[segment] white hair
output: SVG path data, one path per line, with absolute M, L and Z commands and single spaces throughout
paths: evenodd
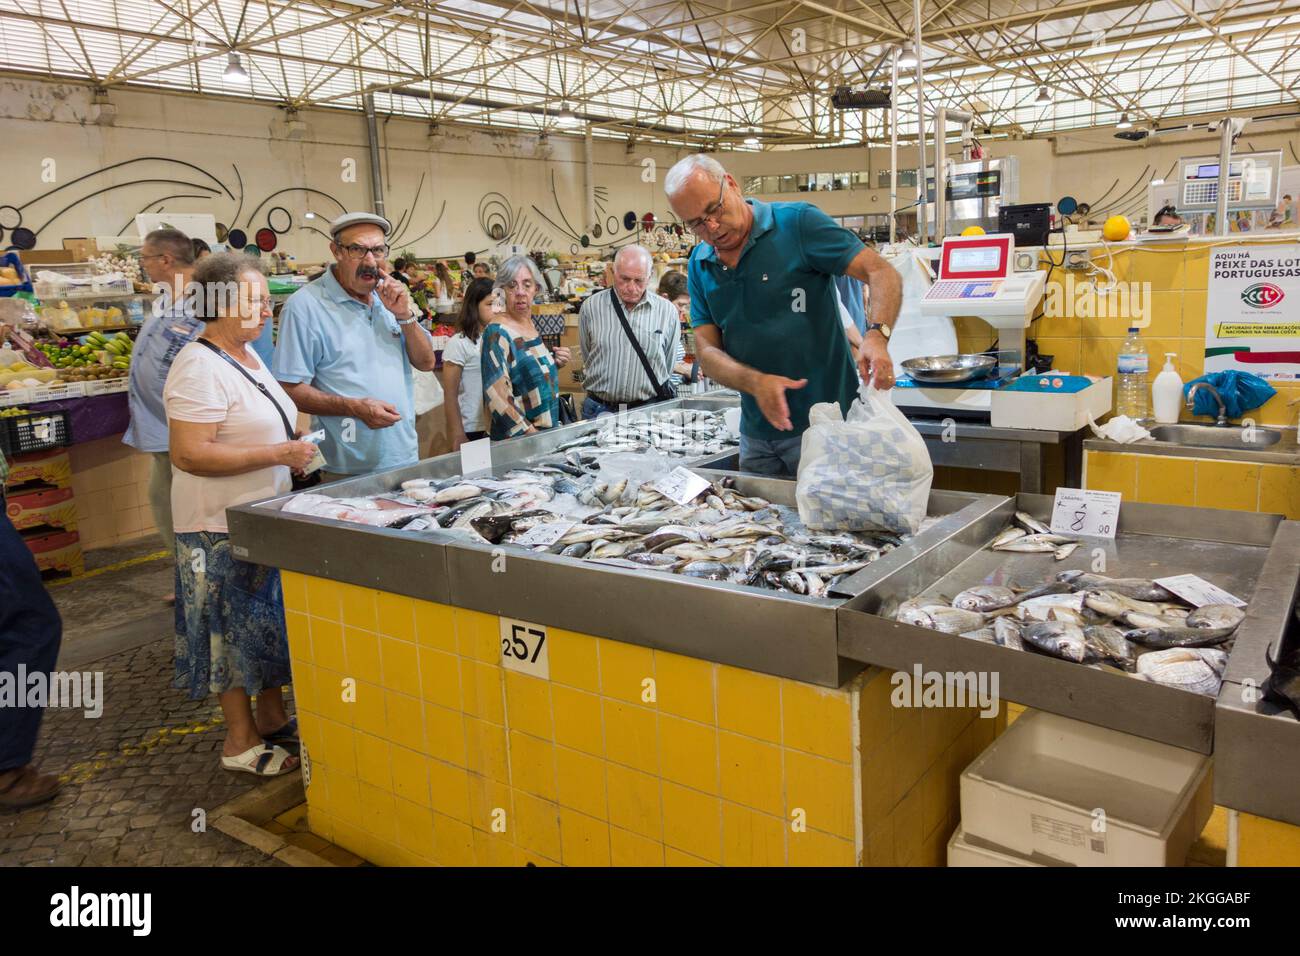
M 627 258 L 628 256 L 635 255 L 641 258 L 645 263 L 647 278 L 652 274 L 654 262 L 652 254 L 646 248 L 635 244 L 620 247 L 614 258 L 614 264 L 617 269 L 619 261 Z
M 690 176 L 698 170 L 702 170 L 715 185 L 720 185 L 727 174 L 722 165 L 711 156 L 703 154 L 691 154 L 677 162 L 666 175 L 664 183 L 665 192 L 668 197 L 676 195 L 685 185 Z

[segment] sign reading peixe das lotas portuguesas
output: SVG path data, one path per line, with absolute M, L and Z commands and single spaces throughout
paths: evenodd
M 1205 373 L 1234 369 L 1249 372 L 1274 381 L 1300 381 L 1300 249 L 1295 243 L 1230 245 L 1211 249 L 1206 318 Z

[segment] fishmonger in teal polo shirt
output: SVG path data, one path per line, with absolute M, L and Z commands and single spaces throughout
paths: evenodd
M 711 157 L 693 154 L 675 165 L 664 182 L 672 209 L 700 239 L 688 263 L 688 287 L 697 353 L 706 376 L 742 391 L 741 468 L 778 477 L 797 473 L 802 433 L 807 429 L 809 409 L 817 403 L 836 402 L 847 412 L 859 389 L 854 357 L 843 331 L 834 278 L 848 274 L 867 283 L 872 293 L 872 315 L 857 359 L 864 377 L 883 389 L 893 385 L 892 362 L 886 348 L 888 333 L 898 313 L 902 282 L 892 267 L 817 208 L 807 203 L 769 203 L 744 199 L 734 179 Z

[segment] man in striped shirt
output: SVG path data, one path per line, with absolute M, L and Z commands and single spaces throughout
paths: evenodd
M 584 420 L 619 411 L 620 406 L 634 407 L 658 400 L 657 387 L 666 382 L 675 389 L 681 378 L 674 368 L 685 360 L 677 309 L 667 300 L 653 293 L 649 287 L 653 262 L 651 254 L 643 247 L 631 244 L 620 249 L 614 260 L 614 281 L 612 289 L 595 293 L 584 302 L 580 314 L 580 342 L 584 365 L 584 384 L 587 394 L 582 411 Z M 615 297 L 649 364 L 652 375 L 648 375 L 620 321 L 615 305 Z

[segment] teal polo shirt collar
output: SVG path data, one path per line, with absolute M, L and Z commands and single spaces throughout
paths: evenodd
M 752 207 L 754 217 L 750 232 L 741 255 L 742 259 L 759 237 L 770 231 L 773 227 L 773 215 L 771 205 L 755 199 L 746 199 L 745 202 Z M 700 259 L 717 262 L 716 249 L 710 244 L 705 244 L 705 251 L 701 253 Z

